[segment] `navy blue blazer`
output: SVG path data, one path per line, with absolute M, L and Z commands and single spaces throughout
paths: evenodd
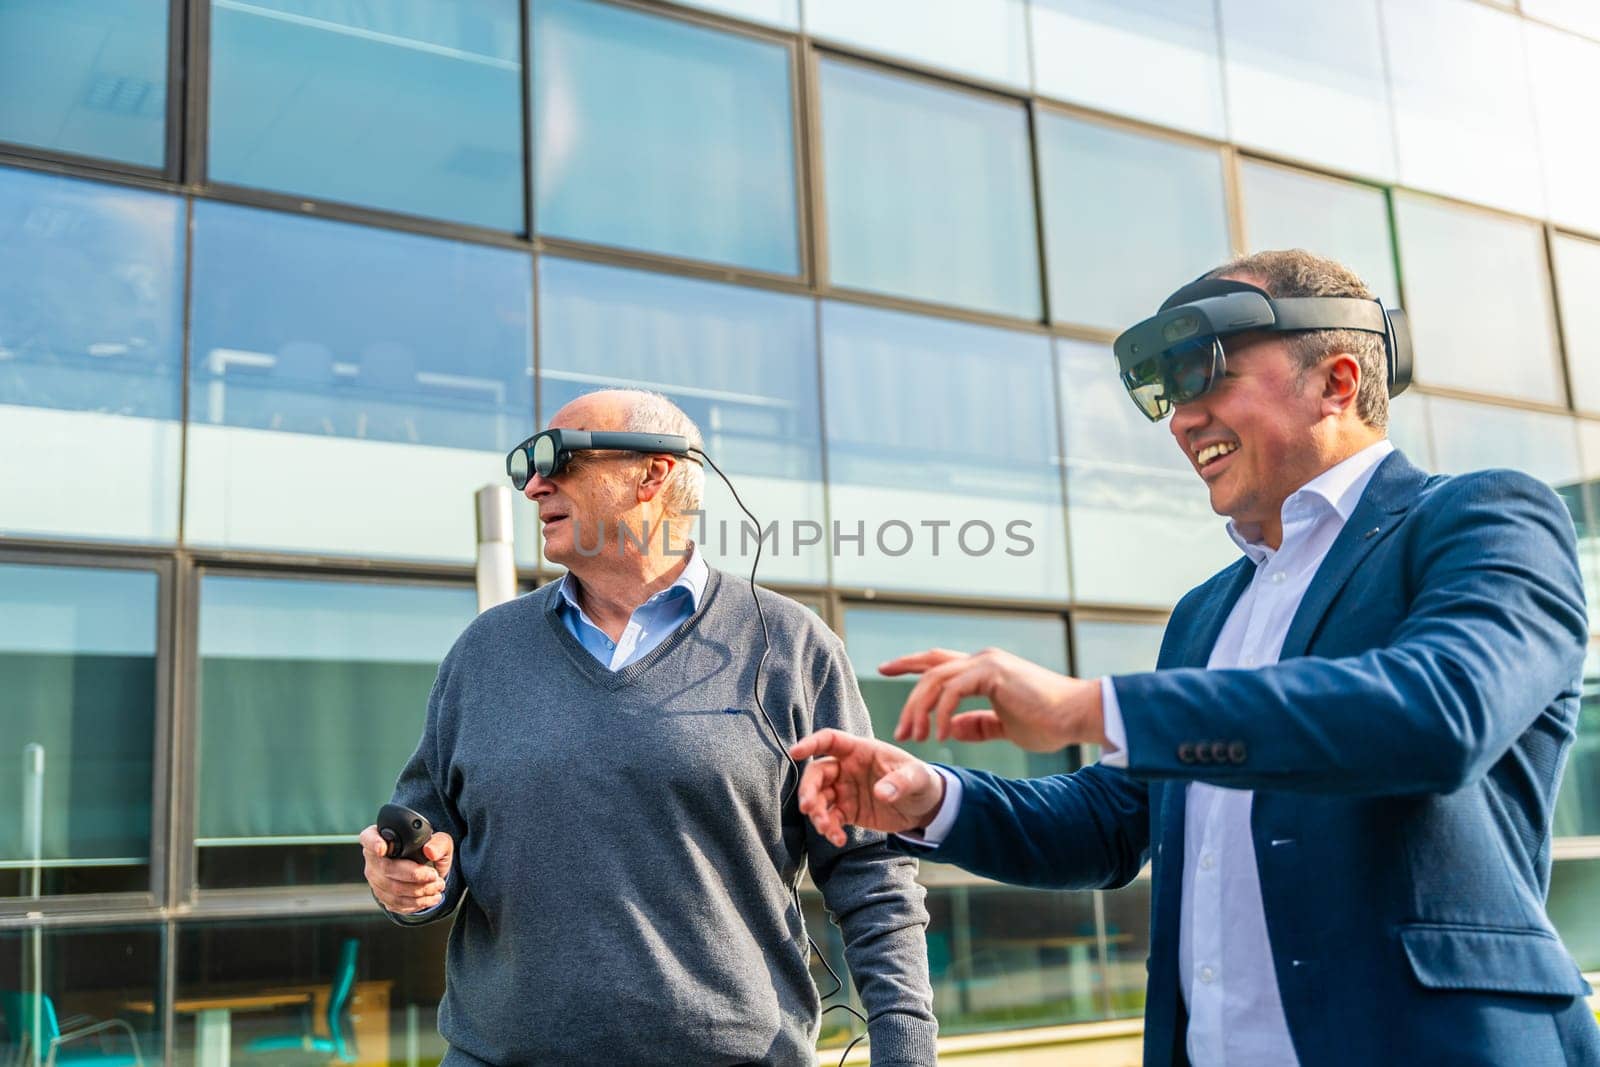
M 1221 627 L 1255 570 L 1245 557 L 1187 594 L 1172 612 L 1156 672 L 1114 678 L 1131 756 L 1127 771 L 1094 764 L 1070 775 L 1017 781 L 959 768 L 964 803 L 943 846 L 920 854 L 1002 881 L 1039 887 L 1112 888 L 1128 884 L 1149 859 L 1153 878 L 1144 1063 L 1185 1064 L 1186 1016 L 1179 988 L 1178 953 L 1186 787 L 1191 780 L 1254 791 L 1252 830 L 1273 963 L 1291 1036 L 1302 1064 L 1600 1064 L 1600 1032 L 1583 998 L 1589 988 L 1546 917 L 1552 812 L 1565 755 L 1574 735 L 1588 628 L 1572 520 L 1557 495 L 1536 480 L 1511 470 L 1429 477 L 1396 452 L 1382 462 L 1303 598 L 1275 666 L 1246 670 L 1204 670 Z

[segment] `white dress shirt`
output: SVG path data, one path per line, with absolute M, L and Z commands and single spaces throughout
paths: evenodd
M 1292 1065 L 1297 1063 L 1276 981 L 1251 831 L 1253 793 L 1194 782 L 1187 785 L 1179 951 L 1179 981 L 1188 1009 L 1187 1052 L 1195 1065 Z M 1372 445 L 1326 471 L 1289 496 L 1282 505 L 1282 546 L 1275 550 L 1261 542 L 1259 529 L 1228 524 L 1228 534 L 1256 564 L 1256 572 L 1222 627 L 1208 661 L 1208 668 L 1249 668 L 1276 664 L 1290 625 L 1309 585 L 1380 463 L 1394 448 L 1386 439 Z M 1126 731 L 1111 679 L 1102 678 L 1104 729 L 1110 743 L 1102 761 L 1109 766 L 1128 766 Z M 961 798 L 959 780 L 939 767 L 947 782 L 945 802 L 922 836 L 905 835 L 910 840 L 937 846 L 953 824 Z

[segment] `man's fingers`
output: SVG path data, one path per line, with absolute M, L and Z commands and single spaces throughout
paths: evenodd
M 928 718 L 930 710 L 945 680 L 955 671 L 959 670 L 959 662 L 966 657 L 959 657 L 929 668 L 925 671 L 907 696 L 895 734 L 895 740 L 925 741 L 928 737 Z
M 359 836 L 359 841 L 364 852 L 375 858 L 385 858 L 387 854 L 387 844 L 382 838 L 375 825 L 371 825 L 362 830 Z
M 880 665 L 878 669 L 880 674 L 891 677 L 911 673 L 921 673 L 935 666 L 963 657 L 963 653 L 941 648 L 935 648 L 895 658 Z
M 834 756 L 842 756 L 850 754 L 860 744 L 861 739 L 832 728 L 824 728 L 802 739 L 789 749 L 790 757 L 797 762 L 819 755 Z
M 966 742 L 982 742 L 1006 739 L 1006 734 L 1003 722 L 992 709 L 981 709 L 961 713 L 954 716 L 950 724 L 950 737 L 955 740 Z
M 834 757 L 821 757 L 812 761 L 807 767 L 802 777 L 798 793 L 800 810 L 809 814 L 820 795 L 826 792 L 831 793 L 830 787 L 837 780 L 839 773 L 839 763 Z

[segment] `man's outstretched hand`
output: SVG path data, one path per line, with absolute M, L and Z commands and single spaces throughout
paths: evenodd
M 798 793 L 800 810 L 809 817 L 818 832 L 837 847 L 846 844 L 845 826 L 850 825 L 887 832 L 902 832 L 922 829 L 933 819 L 943 801 L 944 779 L 925 762 L 885 742 L 828 728 L 804 738 L 789 750 L 795 761 L 812 760 L 803 773 Z

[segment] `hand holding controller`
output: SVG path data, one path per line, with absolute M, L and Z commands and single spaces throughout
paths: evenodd
M 375 897 L 384 908 L 398 914 L 416 913 L 437 906 L 442 900 L 453 859 L 453 839 L 447 834 L 434 831 L 425 817 L 403 806 L 388 804 L 381 808 L 375 825 L 367 827 L 360 836 L 365 862 L 365 876 Z

